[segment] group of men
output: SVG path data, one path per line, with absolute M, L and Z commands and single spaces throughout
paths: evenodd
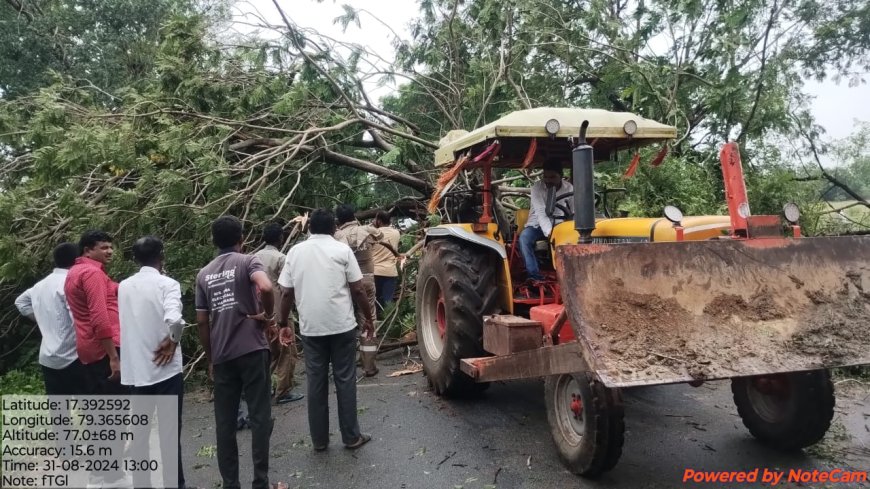
M 77 244 L 61 243 L 53 252 L 55 268 L 52 273 L 19 296 L 14 303 L 22 314 L 37 322 L 42 335 L 39 358 L 47 395 L 169 395 L 178 397 L 178 425 L 180 430 L 183 395 L 182 358 L 178 346 L 183 328 L 181 290 L 178 282 L 161 274 L 164 258 L 163 242 L 151 235 L 137 240 L 132 247 L 133 258 L 141 267 L 137 273 L 118 284 L 106 274 L 105 267 L 112 259 L 114 253 L 112 237 L 101 231 L 86 231 Z M 95 483 L 108 487 L 122 484 L 123 472 L 117 471 L 104 473 Z M 179 445 L 178 472 L 178 487 L 185 487 Z M 137 487 L 150 487 L 150 481 L 138 478 L 133 481 Z
M 389 214 L 378 214 L 373 227 L 358 223 L 351 206 L 338 206 L 335 214 L 322 208 L 312 212 L 307 221 L 310 236 L 283 255 L 284 230 L 280 224 L 268 224 L 263 230 L 265 247 L 252 255 L 242 253 L 244 232 L 241 220 L 227 215 L 217 218 L 210 227 L 218 256 L 200 270 L 195 280 L 195 301 L 197 329 L 213 382 L 218 464 L 225 488 L 240 488 L 235 420 L 243 394 L 249 410 L 248 422 L 252 432 L 253 488 L 269 488 L 269 443 L 273 425 L 271 406 L 273 398 L 271 372 L 277 373 L 274 401 L 281 403 L 301 399 L 302 395 L 292 393 L 296 335 L 291 313 L 296 308 L 306 367 L 309 427 L 314 450 L 323 451 L 329 447 L 328 375 L 331 368 L 336 390 L 341 438 L 346 449 L 357 449 L 372 439 L 360 431 L 356 403 L 356 351 L 359 331 L 371 338 L 375 333 L 375 311 L 390 303 L 395 289 L 398 231 L 390 228 Z M 158 238 L 149 235 L 136 241 L 131 251 L 140 271 L 117 284 L 104 271 L 113 256 L 113 238 L 103 231 L 87 231 L 78 244 L 63 243 L 54 250 L 55 270 L 15 300 L 20 313 L 36 321 L 43 336 L 39 358 L 48 395 L 172 395 L 178 398 L 178 424 L 180 433 L 183 395 L 182 356 L 178 345 L 183 327 L 181 286 L 163 273 L 164 245 Z M 179 438 L 178 487 L 185 487 Z M 135 487 L 149 487 L 149 481 L 134 481 Z M 392 269 L 377 262 L 392 259 Z

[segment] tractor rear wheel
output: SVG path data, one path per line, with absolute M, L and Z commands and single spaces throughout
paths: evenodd
M 613 468 L 620 458 L 624 439 L 624 411 L 619 389 L 609 389 L 599 382 L 590 373 L 561 374 L 549 377 L 545 380 L 545 400 L 550 430 L 560 458 L 567 468 L 574 474 L 589 477 L 594 477 Z
M 428 245 L 419 266 L 416 297 L 416 318 L 417 336 L 425 373 L 435 393 L 446 397 L 464 397 L 473 396 L 484 390 L 489 384 L 475 382 L 460 370 L 460 359 L 487 356 L 482 346 L 483 316 L 497 312 L 499 263 L 493 254 L 463 243 L 451 240 L 438 240 Z
M 814 444 L 821 440 L 829 428 L 833 417 L 835 401 L 833 386 L 827 370 L 814 371 L 732 379 L 732 393 L 740 416 L 752 435 L 764 443 L 775 448 L 786 451 L 794 451 Z

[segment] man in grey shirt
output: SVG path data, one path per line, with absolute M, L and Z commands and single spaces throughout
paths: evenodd
M 269 445 L 272 429 L 269 360 L 269 343 L 266 332 L 275 326 L 272 284 L 264 270 L 261 261 L 254 256 L 242 254 L 243 227 L 238 218 L 224 215 L 212 222 L 212 239 L 219 252 L 217 257 L 199 271 L 196 281 L 196 306 L 198 331 L 214 382 L 214 399 L 218 464 L 225 489 L 240 489 L 236 432 L 236 418 L 243 390 L 249 409 L 249 421 L 252 433 L 252 456 L 254 471 L 253 489 L 269 489 Z
M 291 392 L 295 385 L 294 376 L 296 360 L 296 354 L 295 338 L 291 336 L 289 345 L 283 345 L 277 341 L 272 341 L 270 345 L 272 355 L 271 362 L 271 371 L 275 375 L 277 384 L 273 396 L 276 403 L 281 404 L 299 400 L 303 398 L 302 394 Z M 280 300 L 280 292 L 277 282 L 285 261 L 285 255 L 279 250 L 283 244 L 284 229 L 280 224 L 273 222 L 266 225 L 263 230 L 264 248 L 256 252 L 255 256 L 261 261 L 272 284 L 276 305 Z

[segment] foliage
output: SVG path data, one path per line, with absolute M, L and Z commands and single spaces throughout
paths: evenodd
M 42 376 L 37 365 L 31 363 L 28 367 L 9 371 L 0 376 L 0 396 L 5 395 L 34 395 L 45 394 L 45 391 Z
M 471 128 L 492 120 L 496 115 L 527 106 L 585 106 L 628 110 L 681 128 L 680 146 L 717 145 L 730 138 L 747 143 L 772 131 L 788 131 L 793 124 L 788 114 L 802 103 L 802 74 L 822 78 L 833 73 L 854 77 L 869 67 L 870 25 L 865 21 L 868 6 L 846 0 L 833 4 L 811 0 L 800 3 L 754 0 L 737 4 L 707 0 L 687 2 L 668 0 L 632 2 L 609 0 L 580 3 L 533 0 L 474 0 L 467 2 L 428 0 L 421 2 L 421 17 L 412 27 L 415 43 L 398 46 L 399 60 L 404 69 L 419 76 L 388 104 L 401 112 L 418 114 L 428 127 L 444 129 L 435 122 L 450 121 L 446 128 Z
M 621 180 L 627 158 L 599 167 L 599 185 L 628 188 L 620 208 L 634 215 L 658 215 L 665 204 L 679 204 L 687 214 L 722 212 L 723 200 L 717 149 L 728 138 L 740 141 L 754 213 L 777 212 L 787 199 L 804 204 L 806 215 L 823 213 L 809 204 L 826 189 L 819 168 L 784 163 L 775 138 L 817 140 L 802 92 L 803 78 L 835 75 L 855 80 L 868 65 L 868 5 L 847 0 L 791 2 L 752 0 L 738 4 L 711 0 L 571 1 L 513 0 L 422 0 L 410 42 L 397 42 L 396 61 L 385 68 L 375 53 L 297 28 L 286 11 L 262 25 L 269 37 L 241 37 L 224 34 L 225 4 L 167 0 L 111 2 L 7 0 L 0 7 L 0 227 L 6 230 L 0 246 L 0 370 L 17 367 L 20 354 L 34 349 L 21 341 L 29 330 L 11 307 L 14 296 L 49 270 L 49 250 L 60 240 L 74 240 L 84 229 L 98 227 L 111 231 L 122 254 L 108 270 L 118 280 L 134 271 L 127 248 L 142 234 L 156 234 L 167 242 L 167 272 L 181 282 L 188 309 L 196 271 L 213 256 L 208 224 L 219 214 L 236 214 L 245 221 L 247 250 L 258 247 L 258 227 L 267 220 L 285 220 L 316 207 L 352 202 L 366 215 L 381 207 L 432 225 L 440 218 L 421 211 L 437 174 L 430 161 L 435 144 L 449 129 L 473 129 L 509 111 L 534 106 L 585 106 L 630 111 L 677 126 L 680 136 L 662 167 L 643 165 L 634 179 Z M 848 162 L 833 174 L 867 192 L 866 126 L 836 157 Z M 375 71 L 405 84 L 379 103 L 370 99 L 364 81 Z M 397 308 L 396 323 L 406 328 L 414 311 L 411 293 Z M 340 22 L 362 22 L 351 7 Z M 405 284 L 413 288 L 413 263 Z M 521 203 L 508 195 L 504 205 Z M 815 230 L 827 229 L 819 217 Z
M 658 215 L 665 204 L 677 204 L 690 214 L 722 213 L 724 199 L 717 150 L 726 140 L 740 142 L 754 213 L 777 212 L 788 199 L 804 203 L 818 197 L 818 187 L 793 180 L 803 176 L 796 167 L 784 163 L 782 153 L 771 144 L 772 139 L 803 138 L 802 127 L 813 125 L 802 90 L 805 79 L 833 76 L 857 83 L 870 64 L 870 28 L 867 5 L 847 0 L 790 2 L 755 0 L 738 4 L 708 0 L 686 2 L 669 0 L 568 2 L 471 0 L 467 2 L 428 0 L 421 2 L 421 16 L 412 26 L 413 42 L 398 45 L 398 63 L 412 81 L 383 102 L 388 109 L 410 115 L 433 140 L 449 129 L 472 129 L 515 109 L 542 106 L 583 106 L 628 111 L 677 126 L 679 135 L 665 164 L 656 169 L 642 169 L 635 178 L 623 183 L 619 180 L 628 158 L 599 170 L 599 186 L 625 186 L 630 190 L 623 204 L 632 215 Z M 860 174 L 843 178 L 848 185 L 862 181 Z
M 358 91 L 354 74 L 339 62 L 301 52 L 293 39 L 278 43 L 255 40 L 230 50 L 209 41 L 211 20 L 203 15 L 172 15 L 160 28 L 160 43 L 153 52 L 150 74 L 113 92 L 111 109 L 106 106 L 103 93 L 79 84 L 73 76 L 61 76 L 44 88 L 0 101 L 0 225 L 9 232 L 0 241 L 0 294 L 7 333 L 18 331 L 3 342 L 1 354 L 14 347 L 21 335 L 17 313 L 10 307 L 16 294 L 50 270 L 49 253 L 57 242 L 76 239 L 85 228 L 108 229 L 122 255 L 109 266 L 108 273 L 119 280 L 131 274 L 135 267 L 129 259 L 129 246 L 140 236 L 153 233 L 167 241 L 167 273 L 181 282 L 186 304 L 190 308 L 194 276 L 214 254 L 208 226 L 216 216 L 226 213 L 237 215 L 246 223 L 248 251 L 259 246 L 258 228 L 267 220 L 288 219 L 309 209 L 349 201 L 362 208 L 377 207 L 409 194 L 426 195 L 429 182 L 392 169 L 407 164 L 397 156 L 404 132 L 393 123 L 375 148 L 365 142 L 371 126 L 385 122 L 362 111 L 373 110 Z M 335 107 L 337 96 L 350 97 L 344 90 L 354 94 L 353 107 Z
M 852 189 L 865 199 L 870 199 L 870 122 L 859 122 L 852 135 L 831 145 L 829 153 L 837 167 L 833 172 L 836 177 L 851 184 Z M 840 189 L 836 188 L 827 193 L 827 197 L 831 200 L 842 200 L 852 198 Z
M 614 205 L 621 211 L 627 211 L 629 216 L 659 216 L 666 205 L 676 205 L 687 215 L 727 212 L 720 190 L 721 174 L 717 166 L 703 166 L 695 163 L 688 157 L 668 158 L 666 163 L 658 167 L 641 165 L 637 173 L 630 179 L 622 179 L 621 163 L 609 163 L 600 165 L 597 183 L 600 189 L 625 187 L 626 192 L 623 198 L 615 204 L 610 205 L 612 212 Z M 648 160 L 653 156 L 653 151 L 646 151 L 644 160 Z
M 174 14 L 190 14 L 196 11 L 213 14 L 220 11 L 222 5 L 191 0 L 129 0 L 124 2 L 101 0 L 10 0 L 0 7 L 0 88 L 6 98 L 25 95 L 49 84 L 59 76 L 66 76 L 79 86 L 88 87 L 110 104 L 112 98 L 106 93 L 130 84 L 151 73 L 158 43 L 160 25 Z

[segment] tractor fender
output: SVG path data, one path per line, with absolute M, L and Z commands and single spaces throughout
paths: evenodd
M 431 240 L 448 237 L 455 238 L 481 246 L 494 251 L 503 259 L 507 258 L 506 252 L 504 246 L 497 241 L 471 232 L 458 226 L 439 226 L 427 230 L 424 242 L 427 246 Z

